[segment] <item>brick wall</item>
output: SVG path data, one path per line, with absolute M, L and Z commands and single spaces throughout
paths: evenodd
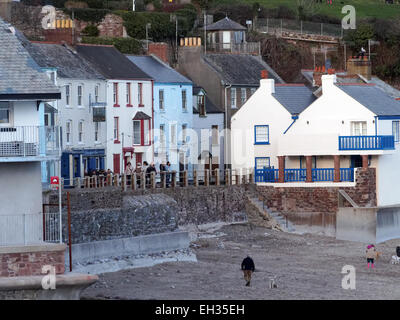
M 45 265 L 50 265 L 54 266 L 56 270 L 56 274 L 62 274 L 65 272 L 64 257 L 65 245 L 63 250 L 53 251 L 46 251 L 24 252 L 27 250 L 20 250 L 23 252 L 0 253 L 0 277 L 12 277 L 23 276 L 42 275 L 42 267 Z
M 264 197 L 267 205 L 272 211 L 278 211 L 288 215 L 293 223 L 323 226 L 330 225 L 334 226 L 336 223 L 336 215 L 339 205 L 339 198 L 338 189 L 344 190 L 360 207 L 371 207 L 377 205 L 376 192 L 376 172 L 375 168 L 369 168 L 367 169 L 358 169 L 356 172 L 356 187 L 333 187 L 315 187 L 280 187 L 276 188 L 271 186 L 257 186 L 257 190 L 262 197 Z M 350 206 L 349 202 L 345 201 L 344 206 Z

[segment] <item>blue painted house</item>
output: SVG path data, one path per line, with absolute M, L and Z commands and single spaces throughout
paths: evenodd
M 154 140 L 155 142 L 154 157 L 157 170 L 159 170 L 159 164 L 168 161 L 171 163 L 171 170 L 181 171 L 186 170 L 192 170 L 192 160 L 190 135 L 193 127 L 193 108 L 192 106 L 193 86 L 192 82 L 155 56 L 132 56 L 128 55 L 127 57 L 144 72 L 149 75 L 154 79 L 153 98 L 154 96 Z

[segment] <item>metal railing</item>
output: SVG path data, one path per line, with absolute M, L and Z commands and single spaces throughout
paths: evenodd
M 334 181 L 334 168 L 313 168 L 312 171 L 312 180 L 317 182 Z
M 348 150 L 394 150 L 395 148 L 394 139 L 394 135 L 378 135 L 376 136 L 339 136 L 339 150 L 343 151 Z
M 340 180 L 346 182 L 354 182 L 354 168 L 340 168 Z
M 207 44 L 207 52 L 212 52 L 235 53 L 252 54 L 259 55 L 261 50 L 260 43 L 258 42 L 244 42 L 242 43 L 213 43 Z
M 286 169 L 285 168 L 284 173 L 285 182 L 304 182 L 306 179 L 306 169 Z
M 0 214 L 0 246 L 20 245 L 24 245 L 38 243 L 43 241 L 50 242 L 59 242 L 59 213 L 28 213 L 26 214 Z
M 287 19 L 281 19 L 268 18 L 264 19 L 258 19 L 256 27 L 257 31 L 283 36 L 288 33 L 295 33 L 299 35 L 309 35 L 330 37 L 337 38 L 342 38 L 344 34 L 344 31 L 341 24 L 336 24 L 320 23 L 297 20 Z
M 20 157 L 43 156 L 51 154 L 57 154 L 59 149 L 58 137 L 59 131 L 59 127 L 35 126 L 17 126 L 13 127 L 0 127 L 0 157 Z
M 265 168 L 263 169 L 255 169 L 255 182 L 278 182 L 279 170 L 277 169 L 269 168 Z

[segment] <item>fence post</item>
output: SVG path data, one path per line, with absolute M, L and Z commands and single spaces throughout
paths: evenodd
M 229 172 L 230 173 L 229 169 L 225 169 L 225 183 L 226 187 L 228 185 L 230 185 L 230 176 Z
M 146 189 L 146 174 L 147 173 L 143 172 L 141 173 L 141 177 L 140 181 L 141 185 L 140 187 L 144 190 Z
M 114 186 L 118 187 L 119 185 L 119 174 L 115 174 L 114 177 Z
M 126 175 L 125 173 L 121 175 L 121 181 L 122 191 L 126 191 L 127 190 L 127 186 Z
M 111 178 L 111 174 L 107 174 L 107 178 L 106 183 L 107 186 L 110 186 Z
M 176 171 L 172 171 L 171 176 L 171 187 L 174 188 L 176 187 L 176 173 L 177 173 Z
M 241 184 L 240 177 L 240 169 L 236 169 L 235 172 L 235 183 L 236 185 L 240 185 Z
M 266 31 L 268 35 L 269 32 L 269 20 L 267 17 L 267 30 Z
M 247 172 L 246 170 L 248 169 L 243 168 L 242 171 L 242 182 L 243 184 L 247 184 Z
M 156 188 L 156 176 L 155 172 L 151 172 L 150 179 L 151 184 L 151 188 L 154 189 Z
M 205 186 L 209 186 L 209 178 L 210 178 L 209 174 L 209 170 L 207 168 L 204 172 L 204 184 Z
M 214 172 L 215 170 L 215 185 L 219 186 L 220 184 L 220 178 L 219 173 L 220 173 L 219 169 L 215 169 Z
M 137 190 L 137 175 L 135 171 L 131 176 L 131 186 L 132 190 L 135 190 L 133 191 Z
M 321 37 L 323 34 L 323 23 L 321 23 Z
M 302 20 L 300 21 L 301 25 L 301 35 L 303 32 L 303 21 Z
M 281 18 L 280 22 L 281 20 L 281 37 L 283 33 L 283 32 L 282 28 L 283 30 L 283 22 Z
M 188 173 L 186 169 L 183 173 L 183 179 L 184 187 L 188 187 Z
M 166 181 L 167 177 L 167 172 L 165 171 L 161 171 L 160 174 L 161 175 L 162 187 L 163 188 L 165 189 L 167 185 Z
M 94 188 L 98 188 L 98 177 L 96 174 L 94 177 Z
M 193 172 L 193 179 L 194 183 L 193 181 L 195 187 L 198 187 L 198 177 L 197 172 L 195 169 Z
M 249 184 L 255 183 L 254 182 L 253 169 L 250 169 L 249 172 Z

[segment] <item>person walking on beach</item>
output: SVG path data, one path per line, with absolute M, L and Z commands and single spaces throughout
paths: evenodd
M 370 267 L 373 268 L 374 268 L 374 262 L 376 258 L 377 254 L 375 246 L 372 244 L 368 245 L 367 248 L 366 252 L 367 266 L 368 270 Z
M 250 285 L 252 274 L 255 270 L 255 265 L 253 260 L 249 255 L 242 261 L 241 268 L 244 274 L 244 278 L 246 282 L 246 286 L 250 286 Z

